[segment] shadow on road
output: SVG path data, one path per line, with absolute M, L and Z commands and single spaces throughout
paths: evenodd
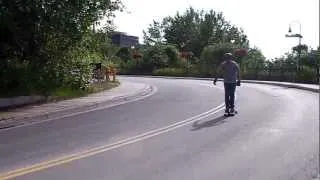
M 195 131 L 205 128 L 214 127 L 212 126 L 217 126 L 226 122 L 225 120 L 227 117 L 226 118 L 223 114 L 222 116 L 217 117 L 211 120 L 203 122 L 197 121 L 193 123 L 191 131 Z

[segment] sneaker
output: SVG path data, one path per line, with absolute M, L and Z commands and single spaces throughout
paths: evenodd
M 230 111 L 231 114 L 237 114 L 237 111 L 233 108 L 231 108 Z
M 230 115 L 229 109 L 227 107 L 225 110 L 224 116 L 227 117 Z

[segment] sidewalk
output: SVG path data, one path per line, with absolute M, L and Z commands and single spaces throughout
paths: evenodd
M 0 112 L 0 129 L 3 129 L 21 125 L 59 117 L 66 116 L 70 114 L 85 111 L 89 111 L 93 109 L 105 107 L 114 105 L 122 103 L 147 96 L 156 90 L 151 86 L 146 84 L 123 81 L 119 86 L 113 89 L 79 98 L 39 105 L 28 106 L 20 108 L 5 112 Z

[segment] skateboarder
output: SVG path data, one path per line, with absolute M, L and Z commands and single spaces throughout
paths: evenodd
M 215 86 L 217 81 L 218 76 L 222 73 L 224 81 L 225 97 L 225 104 L 226 108 L 225 111 L 225 115 L 232 115 L 236 112 L 234 106 L 235 92 L 236 86 L 240 86 L 240 70 L 239 65 L 234 61 L 234 57 L 231 53 L 227 53 L 223 55 L 223 61 L 217 69 L 216 77 L 215 78 L 213 82 Z

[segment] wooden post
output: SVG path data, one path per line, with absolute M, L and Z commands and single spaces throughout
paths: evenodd
M 110 81 L 110 67 L 106 67 L 106 80 L 109 81 Z
M 116 69 L 112 67 L 111 69 L 111 73 L 113 77 L 112 78 L 113 83 L 116 79 Z

